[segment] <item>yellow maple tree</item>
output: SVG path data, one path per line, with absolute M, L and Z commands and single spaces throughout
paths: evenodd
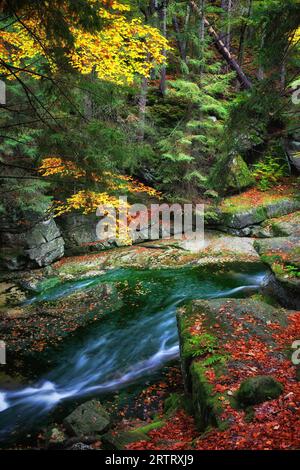
M 106 187 L 110 191 L 117 191 L 120 193 L 146 193 L 149 197 L 161 198 L 161 193 L 155 189 L 140 182 L 128 175 L 115 174 L 111 172 L 105 171 L 100 175 L 93 172 L 90 175 L 73 162 L 68 160 L 63 160 L 58 157 L 49 157 L 43 159 L 37 171 L 44 177 L 50 177 L 54 175 L 58 175 L 62 177 L 69 177 L 73 179 L 88 178 L 92 181 L 99 183 Z
M 95 70 L 98 78 L 118 84 L 132 83 L 136 74 L 148 77 L 153 66 L 164 63 L 165 59 L 164 51 L 170 49 L 167 41 L 156 28 L 143 24 L 139 18 L 128 19 L 125 14 L 130 10 L 129 6 L 119 1 L 102 0 L 98 12 L 99 17 L 103 20 L 104 26 L 99 32 L 84 31 L 76 25 L 76 20 L 69 25 L 74 39 L 74 46 L 67 56 L 71 66 L 83 74 L 88 74 Z M 15 77 L 9 73 L 5 63 L 26 71 L 27 66 L 31 72 L 38 70 L 37 65 L 40 59 L 46 59 L 53 71 L 57 66 L 47 53 L 51 48 L 44 26 L 39 22 L 37 17 L 26 17 L 26 10 L 22 16 L 22 22 L 16 22 L 6 29 L 2 30 L 0 41 L 0 73 L 5 75 L 9 78 Z M 96 0 L 88 0 L 93 4 Z
M 161 193 L 153 188 L 142 183 L 127 175 L 119 175 L 106 171 L 99 175 L 95 173 L 88 175 L 86 171 L 78 167 L 74 162 L 62 159 L 58 157 L 49 157 L 43 159 L 37 171 L 44 177 L 56 176 L 78 180 L 89 177 L 94 182 L 106 187 L 107 191 L 94 191 L 87 189 L 82 189 L 67 197 L 64 201 L 56 200 L 53 206 L 53 212 L 55 217 L 76 211 L 86 215 L 91 214 L 95 214 L 99 207 L 113 207 L 117 213 L 120 209 L 126 211 L 127 215 L 125 226 L 122 219 L 112 220 L 108 223 L 112 224 L 116 223 L 116 238 L 125 245 L 130 245 L 132 241 L 127 223 L 131 221 L 131 216 L 127 214 L 127 209 L 131 207 L 129 203 L 110 193 L 117 192 L 121 195 L 125 193 L 146 193 L 148 196 L 160 199 Z

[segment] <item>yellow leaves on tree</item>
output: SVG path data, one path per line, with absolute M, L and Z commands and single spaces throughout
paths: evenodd
M 106 206 L 109 205 L 117 209 L 119 203 L 119 199 L 104 192 L 99 193 L 97 192 L 85 190 L 82 190 L 67 198 L 65 203 L 58 203 L 55 207 L 55 215 L 58 216 L 70 212 L 74 210 L 78 210 L 84 214 L 96 213 L 98 207 L 104 205 Z
M 164 50 L 170 49 L 166 40 L 156 28 L 143 24 L 139 18 L 129 19 L 125 16 L 130 7 L 119 2 L 106 0 L 101 2 L 102 6 L 98 12 L 105 26 L 98 32 L 92 33 L 78 28 L 75 20 L 69 26 L 74 38 L 74 48 L 68 55 L 69 63 L 82 74 L 87 74 L 95 71 L 100 79 L 111 81 L 118 84 L 132 83 L 136 74 L 148 77 L 153 66 L 164 63 L 165 59 Z M 21 23 L 17 22 L 1 32 L 0 47 L 0 58 L 6 63 L 15 67 L 22 68 L 27 67 L 32 71 L 36 70 L 34 65 L 39 58 L 46 58 L 53 70 L 55 67 L 47 53 L 51 48 L 47 38 L 46 32 L 42 24 L 38 23 L 37 18 L 27 18 L 25 13 Z M 7 74 L 7 70 L 4 65 L 0 63 L 0 73 Z
M 56 205 L 55 212 L 57 216 L 75 210 L 80 210 L 83 214 L 95 213 L 99 205 L 106 204 L 110 204 L 115 208 L 119 202 L 118 197 L 110 195 L 108 192 L 95 192 L 86 190 L 82 190 L 67 198 L 65 203 L 60 203 Z M 127 175 L 117 175 L 110 172 L 104 172 L 101 176 L 93 173 L 89 176 L 91 180 L 105 188 L 110 192 L 118 192 L 118 195 L 123 195 L 129 193 L 145 193 L 151 197 L 160 198 L 160 193 L 153 188 L 149 187 Z M 60 158 L 56 157 L 50 157 L 43 160 L 38 170 L 41 175 L 45 177 L 50 177 L 56 175 L 63 177 L 69 177 L 77 180 L 88 177 L 87 172 L 81 169 L 72 161 L 64 161 Z
M 66 160 L 66 161 L 58 157 L 50 157 L 42 160 L 42 162 L 38 169 L 40 174 L 45 177 L 56 175 L 59 175 L 65 177 L 70 177 L 74 179 L 87 178 L 89 177 L 92 181 L 97 182 L 107 187 L 108 190 L 121 192 L 122 191 L 128 193 L 145 193 L 149 196 L 159 198 L 160 196 L 160 192 L 142 183 L 127 175 L 119 175 L 106 171 L 102 175 L 98 175 L 92 172 L 89 176 L 85 170 L 79 168 L 74 162 Z
M 99 193 L 94 191 L 82 190 L 67 198 L 65 203 L 57 202 L 54 209 L 56 217 L 65 214 L 74 210 L 78 210 L 85 215 L 92 213 L 96 214 L 97 209 L 103 207 L 104 211 L 102 215 L 106 216 L 106 223 L 111 227 L 115 226 L 115 237 L 124 245 L 132 245 L 132 239 L 130 235 L 129 227 L 127 223 L 130 219 L 128 216 L 125 220 L 109 215 L 111 210 L 110 208 L 107 214 L 107 207 L 114 209 L 116 213 L 121 210 L 127 214 L 127 209 L 131 208 L 128 203 L 114 196 L 110 195 L 106 192 Z
M 291 39 L 292 39 L 292 43 L 295 45 L 298 44 L 299 46 L 300 40 L 300 26 L 294 33 Z

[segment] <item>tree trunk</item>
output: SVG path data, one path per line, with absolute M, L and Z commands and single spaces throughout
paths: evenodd
M 173 25 L 175 33 L 176 33 L 176 38 L 178 46 L 179 53 L 181 58 L 185 63 L 186 61 L 186 50 L 184 42 L 181 40 L 180 36 L 181 34 L 177 18 L 175 15 L 172 20 Z
M 137 137 L 137 141 L 142 143 L 144 139 L 145 129 L 146 105 L 147 103 L 148 81 L 147 77 L 143 77 L 141 83 L 140 94 L 138 102 L 139 116 L 138 126 Z
M 189 2 L 187 3 L 185 19 L 184 24 L 184 32 L 185 36 L 184 41 L 184 45 L 185 57 L 187 53 L 187 39 L 186 37 L 189 23 L 190 19 L 190 6 Z
M 244 22 L 241 29 L 238 57 L 238 62 L 242 67 L 244 56 L 245 43 L 247 34 L 248 26 L 246 22 Z M 252 11 L 253 0 L 249 0 L 248 5 L 247 20 L 251 17 Z
M 201 79 L 204 71 L 204 66 L 205 38 L 205 0 L 200 0 L 200 10 L 201 14 L 199 28 L 199 34 L 201 53 L 201 58 L 200 75 Z
M 232 0 L 222 0 L 221 4 L 221 8 L 224 10 L 227 24 L 223 31 L 221 32 L 221 36 L 220 38 L 223 42 L 226 48 L 230 51 L 231 30 L 231 26 L 230 22 L 231 18 L 232 2 Z
M 208 33 L 214 40 L 214 44 L 217 49 L 226 61 L 232 70 L 234 70 L 237 74 L 237 76 L 242 86 L 246 89 L 250 89 L 252 86 L 251 82 L 244 73 L 242 69 L 237 62 L 233 57 L 224 44 L 215 30 L 210 24 L 206 18 L 204 18 L 204 23 L 207 29 Z M 194 1 L 191 1 L 191 6 L 196 13 L 201 17 L 201 12 L 197 6 Z
M 262 63 L 260 58 L 260 63 L 259 68 L 257 73 L 257 77 L 259 80 L 263 80 L 265 76 L 263 64 Z M 262 34 L 261 41 L 260 50 L 262 50 L 264 49 L 265 39 L 265 32 L 264 30 Z
M 166 38 L 167 36 L 167 0 L 163 0 L 161 12 L 161 20 L 162 28 L 161 26 L 163 36 Z M 159 88 L 162 95 L 164 96 L 166 91 L 166 65 L 164 64 L 161 69 L 161 73 L 160 82 Z M 166 58 L 166 51 L 164 48 L 163 53 L 163 54 Z

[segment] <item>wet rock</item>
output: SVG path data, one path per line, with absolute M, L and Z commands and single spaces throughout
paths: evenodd
M 136 431 L 132 432 L 128 431 L 129 432 L 111 432 L 107 433 L 102 436 L 102 440 L 106 448 L 110 450 L 123 450 L 125 446 L 131 443 L 143 440 L 144 441 L 149 440 L 149 437 L 144 433 Z
M 269 221 L 268 227 L 271 232 L 273 237 L 300 237 L 300 211 L 275 219 Z
M 300 172 L 300 153 L 299 155 L 300 147 L 300 138 L 299 134 L 298 136 L 295 135 L 293 140 L 288 141 L 286 146 L 286 150 L 290 160 L 294 167 Z
M 29 247 L 34 247 L 51 241 L 61 236 L 59 229 L 53 219 L 51 219 L 41 222 L 36 225 L 28 232 L 26 237 L 26 241 Z
M 240 406 L 245 407 L 255 405 L 261 403 L 265 401 L 270 400 L 277 398 L 282 394 L 283 388 L 282 384 L 270 376 L 261 375 L 261 376 L 252 377 L 244 381 L 240 386 L 235 396 L 236 399 Z
M 85 451 L 96 450 L 93 447 L 87 444 L 81 443 L 83 442 L 78 442 L 67 448 L 67 450 L 81 451 Z
M 255 208 L 244 210 L 237 211 L 234 213 L 224 211 L 222 219 L 223 219 L 223 225 L 230 228 L 237 229 L 243 229 L 250 226 L 263 222 L 267 217 L 266 210 L 262 207 L 258 207 L 260 208 Z
M 300 202 L 298 198 L 292 196 L 284 197 L 272 201 L 272 198 L 268 199 L 267 194 L 260 205 L 254 205 L 243 200 L 242 203 L 234 197 L 225 198 L 219 208 L 213 211 L 208 209 L 205 215 L 205 221 L 206 225 L 218 227 L 221 230 L 239 236 L 258 236 L 262 238 L 275 235 L 272 231 L 272 224 L 276 223 L 276 218 L 281 223 L 280 217 L 283 223 L 285 218 L 290 225 L 284 228 L 288 236 L 298 233 L 299 227 L 298 212 L 300 208 Z M 265 233 L 260 234 L 259 230 L 265 230 Z
M 102 433 L 106 431 L 110 424 L 110 416 L 98 400 L 91 400 L 81 405 L 74 410 L 70 415 L 65 418 L 64 423 L 67 430 L 71 435 L 78 436 L 86 436 L 97 435 Z

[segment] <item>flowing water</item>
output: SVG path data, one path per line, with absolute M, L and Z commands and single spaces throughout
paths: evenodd
M 114 312 L 76 334 L 59 353 L 59 357 L 51 370 L 42 376 L 32 385 L 14 390 L 0 390 L 0 439 L 5 440 L 18 429 L 29 429 L 37 424 L 59 404 L 84 397 L 98 396 L 121 389 L 134 383 L 144 383 L 171 360 L 178 357 L 179 350 L 175 311 L 178 305 L 184 301 L 197 298 L 244 297 L 259 288 L 267 274 L 261 264 L 246 268 L 239 267 L 234 270 L 210 272 L 195 268 L 152 270 L 119 269 L 89 280 L 72 282 L 57 286 L 33 298 L 30 302 L 37 302 L 62 298 L 79 289 L 96 288 L 104 283 L 113 283 L 123 294 L 123 304 L 118 306 Z

